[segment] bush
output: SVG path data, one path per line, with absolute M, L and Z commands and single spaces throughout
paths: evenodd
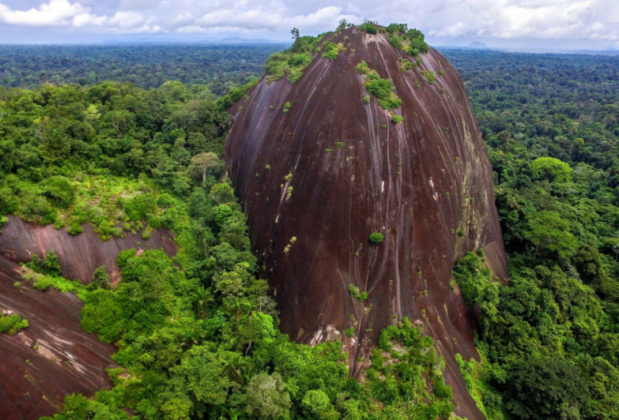
M 303 76 L 303 72 L 301 70 L 297 69 L 292 69 L 294 70 L 291 70 L 288 80 L 293 84 L 294 84 Z
M 417 50 L 421 53 L 425 53 L 429 52 L 429 47 L 427 43 L 422 39 L 424 38 L 412 38 L 411 40 L 410 38 L 409 50 L 409 52 L 411 48 Z
M 79 234 L 83 232 L 83 229 L 79 222 L 80 221 L 75 220 L 73 221 L 72 221 L 68 229 L 67 228 L 67 233 L 74 236 Z
M 329 42 L 325 48 L 325 52 L 322 57 L 325 58 L 332 60 L 336 59 L 341 51 L 345 51 L 346 49 L 343 45 L 342 43 L 334 44 L 336 43 L 330 42 Z
M 310 418 L 322 418 L 322 414 L 329 411 L 332 407 L 329 398 L 324 391 L 320 390 L 309 390 L 305 395 L 301 403 L 301 405 Z
M 62 273 L 61 267 L 59 263 L 59 259 L 56 253 L 50 250 L 51 251 L 47 251 L 45 258 L 41 258 L 36 254 L 32 254 L 32 258 L 30 262 L 26 263 L 25 266 L 34 271 L 41 274 L 52 276 L 60 276 Z
M 410 60 L 406 59 L 401 59 L 400 62 L 399 66 L 401 71 L 404 72 L 413 68 L 413 64 Z
M 368 297 L 368 296 L 367 292 L 361 292 L 359 288 L 356 286 L 352 284 L 350 284 L 348 288 L 349 294 L 352 298 L 357 299 L 362 302 L 366 301 Z
M 61 208 L 68 208 L 73 202 L 75 198 L 75 192 L 73 187 L 65 177 L 59 176 L 54 176 L 41 182 L 40 185 L 43 191 L 43 195 L 47 197 L 54 206 Z
M 28 327 L 28 322 L 26 319 L 22 319 L 18 314 L 6 315 L 0 314 L 0 333 L 7 333 L 10 335 L 14 334 L 21 330 Z
M 399 123 L 403 122 L 404 118 L 403 116 L 398 115 L 394 113 L 392 115 L 392 120 L 395 124 L 399 124 Z
M 155 213 L 157 205 L 156 197 L 152 194 L 141 194 L 124 203 L 124 210 L 131 221 L 135 221 L 146 220 L 147 218 Z
M 434 84 L 436 77 L 435 73 L 432 71 L 421 70 L 422 76 L 423 74 L 427 81 L 427 82 L 431 84 Z
M 372 79 L 368 77 L 368 81 L 366 81 L 365 85 L 368 92 L 376 96 L 380 105 L 387 110 L 398 108 L 402 104 L 402 100 L 393 92 L 395 88 L 390 80 L 377 78 Z
M 29 222 L 42 223 L 42 224 L 53 223 L 55 220 L 55 215 L 47 199 L 42 196 L 29 194 L 22 199 L 21 210 L 21 214 L 24 219 Z
M 375 233 L 377 232 L 373 233 L 372 233 L 369 238 L 370 242 L 374 244 L 379 244 L 383 242 L 384 240 L 384 236 L 380 233 Z
M 288 60 L 288 64 L 291 66 L 296 67 L 304 67 L 308 66 L 311 62 L 311 55 L 306 53 L 303 53 L 299 54 L 295 54 L 291 56 Z
M 102 265 L 95 270 L 93 274 L 93 280 L 91 284 L 93 288 L 97 288 L 106 290 L 110 290 L 111 286 L 110 277 L 106 270 L 106 266 Z
M 406 33 L 408 29 L 408 25 L 406 24 L 391 23 L 391 24 L 387 26 L 386 31 L 388 34 L 393 35 L 397 34 L 401 32 Z
M 395 49 L 400 50 L 401 50 L 403 45 L 401 37 L 395 36 L 391 39 L 391 44 Z
M 360 30 L 369 34 L 377 34 L 377 29 L 373 24 L 369 23 L 365 23 L 359 27 Z

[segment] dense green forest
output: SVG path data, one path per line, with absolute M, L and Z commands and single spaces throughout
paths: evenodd
M 455 266 L 454 274 L 469 305 L 479 305 L 481 314 L 477 345 L 484 357 L 482 365 L 460 361 L 471 391 L 490 419 L 619 419 L 619 205 L 619 57 L 514 54 L 457 50 L 443 52 L 464 79 L 494 170 L 496 199 L 512 276 L 508 285 L 499 285 L 482 266 L 483 256 L 469 254 Z
M 127 418 L 122 406 L 142 417 L 167 419 L 200 418 L 434 419 L 451 413 L 451 392 L 435 369 L 442 365 L 430 339 L 406 321 L 384 331 L 365 385 L 349 378 L 341 345 L 335 342 L 309 347 L 292 343 L 278 331 L 277 307 L 267 293 L 267 283 L 254 277 L 256 260 L 250 251 L 245 217 L 230 185 L 222 181 L 221 144 L 231 121 L 224 109 L 243 96 L 246 76 L 261 75 L 270 47 L 244 47 L 230 56 L 223 48 L 217 66 L 199 65 L 202 51 L 183 61 L 166 58 L 166 71 L 160 58 L 167 47 L 150 47 L 138 53 L 97 50 L 83 60 L 69 47 L 56 47 L 54 66 L 46 65 L 45 53 L 16 49 L 13 56 L 2 54 L 0 59 L 13 63 L 10 71 L 2 64 L 3 85 L 32 89 L 0 89 L 0 216 L 11 213 L 36 223 L 52 223 L 78 235 L 82 223 L 90 223 L 102 238 L 139 230 L 145 238 L 161 226 L 176 232 L 180 254 L 172 260 L 156 249 L 140 255 L 127 250 L 118 257 L 124 281 L 113 291 L 101 270 L 88 288 L 61 278 L 53 261 L 34 261 L 31 280 L 41 291 L 51 287 L 74 292 L 85 301 L 81 326 L 120 349 L 114 357 L 121 367 L 110 371 L 116 387 L 110 391 L 100 391 L 93 400 L 71 395 L 58 419 Z M 443 50 L 465 82 L 494 170 L 496 199 L 512 275 L 507 285 L 499 284 L 483 266 L 483 253 L 470 253 L 454 267 L 454 275 L 468 304 L 479 308 L 478 346 L 484 362 L 459 361 L 472 396 L 489 419 L 619 419 L 619 57 L 521 54 L 465 50 Z M 405 356 L 392 349 L 392 342 L 404 343 L 409 350 Z M 123 63 L 108 66 L 97 60 L 114 56 Z M 71 85 L 34 87 L 46 81 Z M 89 205 L 94 196 L 101 198 L 96 206 Z M 147 63 L 137 73 L 135 62 Z M 216 99 L 234 85 L 228 96 Z
M 51 83 L 55 85 L 75 83 L 83 85 L 91 85 L 107 81 L 128 82 L 145 89 L 156 88 L 168 81 L 179 81 L 189 85 L 200 84 L 207 84 L 212 92 L 218 95 L 225 94 L 232 86 L 242 84 L 247 76 L 259 76 L 263 73 L 265 60 L 274 52 L 282 50 L 284 46 L 275 44 L 243 45 L 137 45 L 80 46 L 0 46 L 0 86 L 10 87 L 33 88 L 41 84 Z

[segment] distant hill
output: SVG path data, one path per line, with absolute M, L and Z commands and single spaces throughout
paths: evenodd
M 238 37 L 229 37 L 219 40 L 213 40 L 207 41 L 208 43 L 223 44 L 278 44 L 282 42 L 278 42 L 264 39 L 249 39 Z
M 477 41 L 475 41 L 468 45 L 469 48 L 487 48 L 487 45 L 483 42 Z

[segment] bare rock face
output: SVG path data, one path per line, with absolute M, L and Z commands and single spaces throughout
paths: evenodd
M 176 254 L 176 246 L 169 232 L 162 230 L 153 232 L 150 239 L 145 241 L 137 234 L 102 242 L 88 225 L 84 226 L 84 232 L 77 236 L 70 236 L 63 230 L 55 230 L 51 225 L 43 227 L 25 223 L 21 219 L 10 216 L 0 235 L 0 313 L 8 315 L 15 313 L 28 320 L 30 326 L 13 335 L 0 334 L 0 419 L 29 420 L 51 415 L 61 410 L 66 394 L 81 393 L 89 397 L 99 389 L 111 388 L 112 384 L 104 368 L 116 366 L 111 357 L 116 347 L 99 341 L 96 335 L 84 333 L 80 325 L 80 312 L 84 303 L 72 293 L 61 293 L 52 289 L 44 292 L 37 290 L 21 276 L 19 263 L 30 261 L 34 252 L 42 257 L 51 250 L 58 254 L 64 277 L 89 283 L 96 268 L 104 264 L 115 281 L 120 280 L 116 261 L 119 251 L 133 247 L 146 250 L 157 248 L 162 249 L 170 256 Z
M 90 225 L 84 225 L 82 233 L 76 236 L 68 235 L 64 229 L 60 231 L 54 229 L 53 225 L 41 226 L 33 225 L 13 216 L 9 216 L 9 220 L 3 227 L 0 236 L 0 255 L 16 262 L 30 262 L 34 253 L 44 258 L 48 251 L 54 251 L 58 256 L 64 277 L 73 280 L 78 280 L 85 284 L 90 283 L 96 268 L 105 265 L 113 283 L 119 282 L 120 278 L 119 270 L 116 264 L 116 260 L 120 251 L 132 248 L 155 249 L 161 249 L 169 255 L 175 255 L 178 249 L 170 232 L 164 229 L 153 231 L 149 239 L 145 240 L 138 234 L 129 234 L 103 242 L 92 229 Z
M 348 343 L 355 375 L 364 361 L 368 343 L 376 340 L 381 329 L 405 317 L 422 322 L 446 360 L 446 379 L 453 388 L 457 414 L 471 419 L 483 418 L 465 388 L 454 355 L 459 352 L 466 359 L 479 358 L 473 343 L 474 329 L 459 291 L 450 284 L 453 263 L 467 252 L 483 248 L 489 265 L 500 279 L 508 278 L 506 260 L 494 198 L 491 167 L 461 79 L 446 59 L 434 49 L 421 56 L 421 67 L 403 72 L 399 65 L 404 53 L 393 48 L 385 35 L 369 35 L 353 27 L 321 42 L 342 42 L 347 50 L 332 61 L 317 54 L 296 85 L 284 79 L 269 83 L 264 78 L 243 101 L 234 107 L 234 123 L 225 144 L 225 157 L 233 183 L 248 215 L 252 244 L 259 251 L 263 277 L 268 278 L 281 312 L 281 328 L 295 340 L 314 344 L 353 326 L 356 334 Z M 384 79 L 391 79 L 403 103 L 396 111 L 405 121 L 395 125 L 389 112 L 381 107 L 373 96 L 367 106 L 362 100 L 367 94 L 363 77 L 354 68 L 363 60 Z M 365 303 L 350 296 L 349 285 L 354 285 L 369 295 Z M 372 232 L 382 233 L 385 241 L 376 246 L 367 240 Z M 431 85 L 420 70 L 435 71 L 437 80 Z M 282 112 L 285 102 L 291 102 L 289 113 Z

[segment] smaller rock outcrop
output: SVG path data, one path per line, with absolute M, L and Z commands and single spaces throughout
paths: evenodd
M 84 333 L 80 325 L 80 312 L 83 306 L 82 301 L 72 293 L 62 293 L 52 289 L 43 292 L 34 288 L 30 282 L 22 278 L 20 263 L 31 261 L 33 253 L 43 257 L 51 250 L 58 254 L 64 277 L 89 284 L 96 268 L 104 264 L 115 281 L 120 280 L 116 259 L 120 251 L 131 248 L 152 249 L 162 249 L 170 256 L 176 255 L 176 246 L 171 234 L 163 229 L 152 233 L 151 238 L 145 241 L 138 233 L 102 242 L 88 225 L 84 225 L 84 232 L 77 236 L 69 236 L 65 230 L 55 230 L 52 225 L 38 226 L 27 223 L 16 217 L 10 216 L 0 235 L 0 313 L 7 315 L 16 314 L 28 321 L 28 327 L 12 335 L 0 333 L 0 419 L 21 420 L 32 420 L 51 415 L 61 410 L 65 396 L 76 392 L 89 396 L 100 389 L 110 388 L 112 384 L 104 368 L 116 366 L 111 356 L 115 351 L 115 346 L 99 341 L 96 335 Z

